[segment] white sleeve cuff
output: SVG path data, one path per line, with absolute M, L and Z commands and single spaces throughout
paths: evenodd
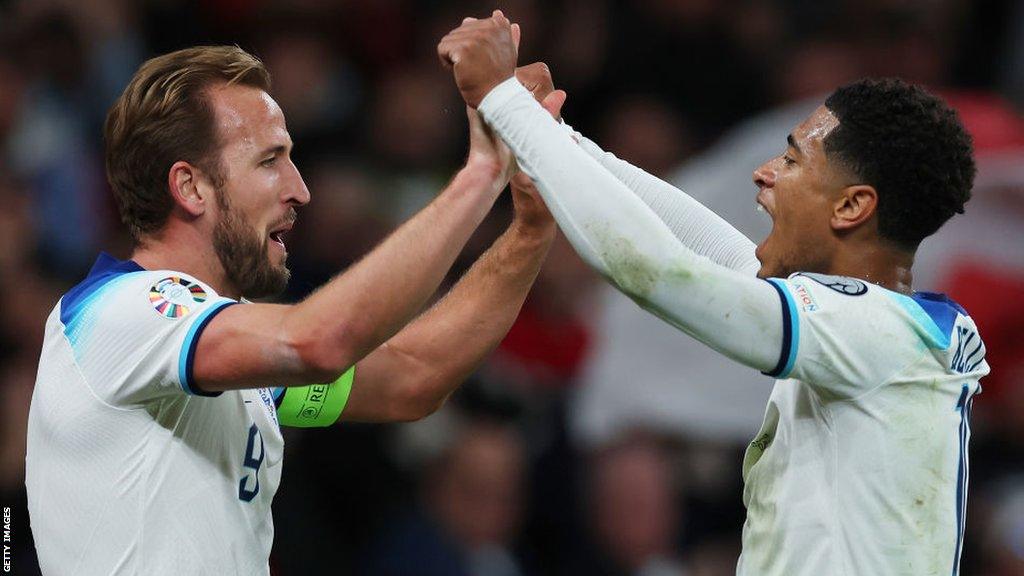
M 496 86 L 483 98 L 478 107 L 478 112 L 485 116 L 492 115 L 498 110 L 518 95 L 522 93 L 530 94 L 528 90 L 523 86 L 514 75 Z

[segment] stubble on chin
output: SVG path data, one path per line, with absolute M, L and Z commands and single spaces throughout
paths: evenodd
M 270 261 L 268 239 L 261 239 L 257 231 L 229 208 L 221 211 L 220 218 L 214 230 L 213 241 L 215 251 L 229 281 L 245 298 L 256 299 L 277 296 L 284 291 L 290 278 L 290 272 L 286 266 L 286 259 L 277 265 Z

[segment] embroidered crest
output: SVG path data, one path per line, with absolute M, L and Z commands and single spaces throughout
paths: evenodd
M 186 316 L 192 310 L 194 306 L 203 302 L 207 299 L 207 294 L 199 284 L 176 276 L 172 276 L 160 280 L 151 286 L 149 297 L 152 306 L 158 313 L 167 318 L 176 319 Z

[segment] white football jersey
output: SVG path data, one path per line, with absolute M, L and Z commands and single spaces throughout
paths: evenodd
M 85 280 L 63 296 L 49 317 L 29 418 L 26 480 L 31 525 L 43 574 L 238 575 L 269 574 L 268 562 L 273 538 L 271 504 L 282 470 L 283 446 L 271 389 L 238 390 L 208 396 L 195 389 L 191 378 L 192 362 L 199 334 L 215 314 L 236 301 L 221 297 L 198 280 L 174 271 L 146 271 L 134 263 L 101 255 Z
M 941 294 L 917 293 L 911 298 L 852 278 L 798 273 L 785 280 L 771 279 L 783 302 L 785 333 L 782 357 L 773 375 L 777 377 L 761 430 L 747 450 L 743 467 L 747 516 L 743 531 L 743 550 L 736 573 L 743 576 L 818 576 L 957 575 L 966 509 L 970 404 L 980 390 L 979 379 L 990 371 L 976 326 L 964 309 Z

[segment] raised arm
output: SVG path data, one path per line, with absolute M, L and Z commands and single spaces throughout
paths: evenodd
M 683 244 L 699 255 L 704 256 L 718 264 L 754 276 L 761 265 L 755 256 L 755 244 L 725 220 L 680 189 L 600 148 L 597 144 L 575 131 L 567 124 L 562 125 L 585 151 L 642 200 L 666 225 Z
M 510 227 L 478 260 L 446 296 L 427 312 L 356 365 L 356 381 L 342 416 L 343 421 L 402 421 L 418 419 L 435 411 L 500 342 L 516 318 L 555 236 L 556 225 L 529 179 L 521 174 L 511 181 L 515 215 Z
M 681 242 L 696 253 L 724 266 L 752 275 L 761 267 L 755 256 L 755 244 L 718 215 L 681 190 L 608 152 L 563 122 L 562 126 L 583 149 L 651 208 Z M 516 68 L 515 75 L 539 102 L 553 96 L 564 102 L 564 92 L 559 96 L 548 67 L 541 62 Z
M 514 322 L 548 252 L 557 230 L 555 222 L 531 180 L 524 173 L 517 173 L 511 181 L 514 216 L 509 228 L 480 258 L 441 301 L 383 345 L 357 364 L 358 382 L 353 388 L 342 416 L 342 421 L 403 421 L 419 419 L 435 411 L 501 341 Z M 469 115 L 471 133 L 481 138 L 490 133 L 475 111 Z M 548 98 L 542 105 L 554 118 L 559 115 L 564 98 Z
M 255 304 L 229 307 L 214 317 L 199 337 L 192 373 L 195 386 L 207 392 L 241 388 L 301 385 L 332 381 L 394 335 L 420 311 L 439 285 L 454 260 L 507 183 L 510 162 L 496 153 L 497 143 L 474 135 L 466 164 L 434 201 L 395 231 L 371 253 L 297 305 Z
M 445 37 L 439 46 L 440 57 L 453 64 L 459 89 L 470 106 L 478 106 L 481 114 L 514 152 L 521 168 L 532 177 L 557 222 L 584 260 L 645 308 L 726 355 L 765 372 L 777 368 L 783 344 L 783 318 L 778 291 L 771 284 L 714 263 L 686 247 L 648 206 L 586 152 L 539 106 L 524 87 L 499 65 L 480 55 L 479 45 L 502 40 L 494 24 L 470 24 Z

